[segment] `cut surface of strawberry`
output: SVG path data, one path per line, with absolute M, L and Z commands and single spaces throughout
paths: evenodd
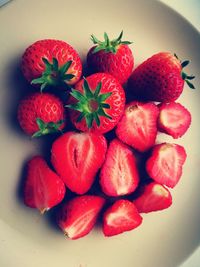
M 135 206 L 131 201 L 127 200 L 117 200 L 112 206 L 108 208 L 104 214 L 103 219 L 103 232 L 105 236 L 112 236 L 120 234 L 126 231 L 128 231 L 132 230 L 137 227 L 142 223 L 142 218 L 140 214 L 138 212 Z
M 161 184 L 163 184 L 169 187 L 175 187 L 175 186 L 181 178 L 183 165 L 187 157 L 186 152 L 183 146 L 177 144 L 165 143 L 155 145 L 152 151 L 152 154 L 146 163 L 146 168 L 147 172 L 152 179 Z
M 172 136 L 174 139 L 179 138 L 183 136 L 190 126 L 191 122 L 191 115 L 189 111 L 182 105 L 180 103 L 172 102 L 170 103 L 163 103 L 159 105 L 160 112 L 158 120 L 158 129 L 163 132 L 167 134 Z
M 86 133 L 71 132 L 67 132 L 60 137 L 53 143 L 52 150 L 52 155 L 51 159 L 54 167 L 69 189 L 74 192 L 78 194 L 83 194 L 87 192 L 91 187 L 96 175 L 104 160 L 107 148 L 107 143 L 105 137 L 102 135 L 97 135 L 93 133 L 85 132 Z
M 141 193 L 138 198 L 133 201 L 139 213 L 148 213 L 150 212 L 162 210 L 167 208 L 171 206 L 172 202 L 172 197 L 170 191 L 162 185 L 158 183 L 154 182 L 144 185 L 141 189 Z
M 135 156 L 134 155 L 128 146 L 124 144 L 120 141 L 118 139 L 114 139 L 110 144 L 107 153 L 105 161 L 101 169 L 100 176 L 100 182 L 102 190 L 104 193 L 110 196 L 117 196 L 126 195 L 132 193 L 136 188 L 138 184 L 139 180 L 138 170 L 137 169 Z
M 63 182 L 59 176 L 49 168 L 47 164 L 44 159 L 40 156 L 34 156 L 28 163 L 27 173 L 27 177 L 25 182 L 24 193 L 24 203 L 28 206 L 32 208 L 37 208 L 42 213 L 43 213 L 58 204 L 63 200 L 65 193 L 65 186 Z
M 77 239 L 82 237 L 86 235 L 91 231 L 95 224 L 98 218 L 99 213 L 101 210 L 105 202 L 105 199 L 101 197 L 97 196 L 87 195 L 83 195 L 85 196 L 78 196 L 68 202 L 63 206 L 58 215 L 58 223 L 59 227 L 63 230 L 64 234 L 70 239 Z
M 136 149 L 141 152 L 146 151 L 154 145 L 157 133 L 157 120 L 159 112 L 158 108 L 155 104 L 151 102 L 147 103 L 137 102 L 139 101 L 134 101 L 126 105 L 124 113 L 116 128 L 116 134 L 120 140 Z

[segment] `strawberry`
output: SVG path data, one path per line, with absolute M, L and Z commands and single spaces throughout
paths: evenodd
M 86 235 L 91 231 L 95 224 L 98 218 L 99 213 L 101 210 L 105 202 L 104 198 L 97 196 L 87 195 L 83 195 L 85 196 L 78 196 L 74 198 L 65 204 L 59 212 L 57 221 L 59 226 L 67 237 L 73 240 L 76 239 L 80 238 Z
M 54 167 L 65 183 L 68 188 L 72 191 L 78 194 L 83 194 L 87 192 L 93 184 L 96 174 L 103 163 L 107 149 L 107 145 L 105 137 L 101 135 L 97 135 L 92 133 L 87 133 L 67 132 L 61 136 L 53 143 L 52 148 L 52 154 L 51 159 Z
M 152 153 L 150 157 L 147 161 L 146 164 L 146 168 L 147 172 L 152 179 L 159 183 L 173 188 L 177 184 L 181 177 L 182 173 L 182 169 L 187 156 L 186 153 L 185 149 L 181 145 L 175 144 L 165 143 L 164 143 L 156 145 L 152 150 Z
M 76 128 L 82 131 L 89 131 L 102 134 L 107 132 L 114 128 L 122 115 L 124 109 L 125 101 L 125 94 L 123 89 L 119 82 L 115 78 L 109 74 L 103 73 L 97 73 L 87 77 L 87 78 L 80 81 L 71 92 L 71 97 L 67 106 L 71 109 L 70 111 L 70 115 L 72 123 L 74 124 Z
M 28 96 L 21 101 L 18 107 L 18 121 L 21 127 L 25 133 L 34 137 L 37 137 L 51 133 L 57 132 L 63 129 L 65 125 L 64 118 L 65 114 L 64 113 L 64 108 L 62 102 L 57 97 L 52 94 L 48 93 L 33 93 Z
M 141 152 L 145 151 L 152 147 L 155 143 L 157 132 L 157 120 L 159 112 L 158 108 L 155 104 L 150 102 L 149 103 L 145 103 L 134 101 L 125 106 L 125 110 L 123 115 L 116 128 L 116 134 L 120 140 L 136 149 Z
M 170 103 L 163 103 L 159 105 L 160 112 L 158 120 L 158 126 L 159 130 L 165 133 L 170 135 L 175 139 L 183 136 L 188 129 L 191 123 L 191 115 L 189 111 L 182 105 L 180 103 L 172 102 Z
M 43 39 L 45 40 L 40 40 L 30 45 L 25 51 L 22 57 L 22 61 L 21 66 L 24 76 L 27 80 L 33 84 L 37 84 L 41 85 L 41 91 L 48 85 L 53 86 L 59 86 L 63 84 L 67 84 L 72 85 L 76 83 L 80 79 L 82 72 L 82 64 L 79 56 L 75 49 L 70 45 L 64 41 L 51 39 Z
M 150 183 L 142 186 L 141 191 L 142 192 L 138 198 L 133 201 L 139 213 L 147 213 L 151 212 L 165 209 L 171 206 L 172 202 L 172 197 L 169 190 L 159 183 L 153 182 Z
M 101 169 L 100 174 L 100 181 L 101 187 L 103 192 L 109 196 L 120 196 L 129 194 L 133 192 L 136 188 L 138 184 L 139 180 L 138 170 L 137 169 L 135 156 L 129 148 L 129 147 L 124 144 L 120 141 L 116 139 L 113 139 L 110 144 L 107 152 L 105 161 Z
M 184 85 L 184 81 L 192 88 L 194 89 L 194 87 L 190 80 L 194 79 L 194 76 L 190 76 L 186 74 L 182 69 L 189 64 L 189 61 L 185 61 L 181 63 L 177 56 L 172 54 L 168 52 L 161 52 L 154 55 L 145 61 L 136 68 L 131 75 L 129 81 L 129 88 L 130 92 L 136 97 L 140 99 L 154 101 L 162 102 L 166 102 L 175 101 L 181 94 L 183 90 Z
M 134 64 L 134 60 L 132 52 L 128 45 L 132 43 L 128 41 L 122 41 L 123 31 L 119 34 L 119 37 L 113 40 L 109 40 L 107 33 L 104 33 L 104 41 L 100 41 L 93 35 L 91 35 L 91 39 L 95 45 L 89 51 L 87 55 L 87 63 L 89 67 L 93 73 L 98 72 L 104 72 L 109 73 L 115 77 L 123 85 L 128 79 L 132 72 Z
M 24 203 L 28 206 L 32 208 L 37 208 L 42 214 L 46 211 L 60 203 L 63 199 L 65 194 L 65 186 L 63 182 L 57 174 L 50 169 L 44 159 L 40 156 L 35 156 L 28 162 L 27 169 L 27 174 L 25 182 L 24 191 Z
M 126 231 L 128 231 L 132 230 L 137 227 L 142 223 L 142 218 L 138 212 L 135 206 L 131 201 L 127 200 L 124 200 L 120 199 L 122 200 L 117 200 L 112 206 L 108 208 L 104 214 L 103 219 L 103 232 L 105 236 L 112 236 L 120 234 Z

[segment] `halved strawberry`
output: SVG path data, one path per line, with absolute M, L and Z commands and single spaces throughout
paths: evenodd
M 151 102 L 147 103 L 137 102 L 139 101 L 134 101 L 126 105 L 124 113 L 116 128 L 116 134 L 120 140 L 138 150 L 139 151 L 143 152 L 147 150 L 154 145 L 157 133 L 157 120 L 159 112 L 158 108 L 155 104 Z
M 139 213 L 148 213 L 154 211 L 162 210 L 167 208 L 171 206 L 172 202 L 172 197 L 170 191 L 162 185 L 158 183 L 154 182 L 144 185 L 141 189 L 141 193 L 139 197 L 133 201 Z
M 42 213 L 43 213 L 59 203 L 63 200 L 65 193 L 65 186 L 63 182 L 57 174 L 50 169 L 44 159 L 40 156 L 35 156 L 28 162 L 27 177 L 25 182 L 24 193 L 24 203 L 28 206 L 32 208 L 37 208 Z
M 128 231 L 132 230 L 137 227 L 142 223 L 142 218 L 138 212 L 135 206 L 131 201 L 127 200 L 117 200 L 112 206 L 108 208 L 104 214 L 103 219 L 103 232 L 105 236 L 112 236 L 120 234 L 126 231 Z
M 91 231 L 95 224 L 97 220 L 99 213 L 101 210 L 105 202 L 105 199 L 101 197 L 97 196 L 87 195 L 83 195 L 85 196 L 78 196 L 68 202 L 63 206 L 58 215 L 58 224 L 68 238 L 73 239 L 77 239 L 82 237 L 86 235 Z
M 163 132 L 170 135 L 175 139 L 183 136 L 188 129 L 191 123 L 191 115 L 189 111 L 182 105 L 180 103 L 172 102 L 170 103 L 163 103 L 159 105 L 160 113 L 158 119 L 158 129 Z
M 100 182 L 102 190 L 104 193 L 110 196 L 117 196 L 126 195 L 132 193 L 136 188 L 138 184 L 139 180 L 138 169 L 137 171 L 136 161 L 135 157 L 130 148 L 117 139 L 114 139 L 110 144 L 107 152 L 106 159 L 101 169 L 100 176 Z
M 52 150 L 52 154 L 51 159 L 54 167 L 65 183 L 70 190 L 79 194 L 83 194 L 87 192 L 90 188 L 93 182 L 94 182 L 95 176 L 104 161 L 107 148 L 107 143 L 105 137 L 102 135 L 97 135 L 93 133 L 85 132 L 86 133 L 71 132 L 67 132 L 61 136 L 53 143 Z
M 178 182 L 181 178 L 183 165 L 187 157 L 185 149 L 181 145 L 175 144 L 166 143 L 162 143 L 155 146 L 152 151 L 152 154 L 146 163 L 146 169 L 149 176 L 157 182 L 173 188 Z

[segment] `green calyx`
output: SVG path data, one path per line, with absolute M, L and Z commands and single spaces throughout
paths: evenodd
M 41 77 L 34 79 L 31 82 L 31 84 L 40 84 L 41 86 L 41 92 L 47 86 L 56 86 L 67 83 L 67 81 L 71 80 L 74 76 L 73 74 L 67 73 L 72 63 L 72 61 L 70 60 L 68 61 L 60 67 L 59 68 L 58 62 L 59 61 L 55 58 L 54 57 L 51 64 L 46 58 L 42 58 L 43 62 L 44 62 L 45 68 L 44 72 L 43 72 Z
M 34 137 L 38 137 L 48 134 L 56 133 L 60 131 L 61 133 L 60 127 L 64 122 L 64 120 L 61 120 L 56 123 L 52 122 L 46 123 L 44 121 L 39 118 L 36 119 L 37 126 L 38 124 L 39 131 L 35 132 L 32 136 L 34 139 Z
M 102 50 L 106 52 L 110 52 L 115 54 L 116 53 L 119 46 L 120 45 L 122 44 L 127 45 L 131 44 L 132 42 L 127 41 L 123 41 L 121 40 L 123 35 L 123 31 L 122 30 L 120 34 L 116 39 L 110 40 L 106 32 L 104 34 L 104 41 L 101 41 L 97 39 L 94 35 L 91 35 L 91 39 L 92 41 L 96 46 L 93 51 L 92 53 L 96 53 Z
M 184 72 L 183 69 L 184 68 L 189 65 L 190 61 L 188 60 L 186 60 L 182 62 L 180 60 L 182 69 L 181 74 L 182 79 L 186 82 L 189 87 L 189 88 L 194 89 L 196 88 L 194 86 L 191 81 L 192 80 L 196 77 L 193 75 L 189 75 Z M 175 54 L 173 55 L 179 60 L 178 56 Z
M 79 100 L 77 102 L 73 104 L 67 105 L 67 107 L 77 111 L 81 113 L 80 114 L 77 119 L 77 122 L 80 122 L 84 118 L 89 129 L 92 127 L 93 121 L 95 121 L 98 127 L 99 125 L 100 127 L 100 116 L 103 116 L 107 118 L 112 119 L 104 110 L 106 109 L 110 109 L 110 105 L 104 102 L 111 96 L 112 92 L 101 94 L 100 93 L 102 85 L 100 81 L 95 89 L 96 90 L 92 91 L 86 79 L 84 79 L 83 86 L 83 93 L 77 90 L 73 89 L 71 90 L 70 94 L 77 100 Z

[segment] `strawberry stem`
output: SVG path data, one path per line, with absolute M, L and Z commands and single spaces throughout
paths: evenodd
M 73 89 L 72 88 L 70 93 L 77 101 L 77 102 L 73 104 L 65 105 L 69 108 L 77 111 L 80 112 L 80 113 L 77 119 L 77 122 L 81 122 L 83 118 L 84 119 L 85 119 L 87 126 L 90 129 L 92 126 L 94 120 L 98 126 L 100 126 L 100 118 L 98 117 L 103 116 L 112 119 L 105 111 L 104 109 L 110 109 L 110 105 L 104 102 L 111 96 L 112 92 L 101 94 L 100 93 L 102 85 L 100 81 L 97 85 L 97 86 L 94 91 L 92 91 L 86 79 L 84 77 L 83 88 L 83 93 L 77 90 Z
M 40 84 L 41 86 L 40 85 L 41 92 L 43 91 L 45 87 L 50 86 L 57 86 L 63 84 L 67 84 L 70 79 L 74 78 L 74 75 L 70 73 L 67 73 L 72 63 L 72 61 L 70 60 L 66 62 L 66 63 L 59 67 L 58 60 L 55 58 L 52 59 L 52 63 L 49 62 L 46 58 L 42 58 L 43 62 L 44 62 L 45 68 L 44 73 L 43 71 L 42 76 L 32 80 L 31 83 L 32 84 Z
M 32 136 L 32 138 L 38 137 L 49 134 L 55 133 L 60 131 L 61 132 L 60 128 L 61 126 L 64 122 L 64 120 L 61 120 L 56 123 L 52 122 L 45 123 L 44 121 L 39 118 L 36 119 L 37 126 L 38 124 L 39 131 L 35 132 Z
M 120 34 L 116 39 L 110 40 L 106 32 L 104 32 L 104 41 L 101 41 L 96 38 L 92 33 L 91 38 L 91 39 L 94 44 L 96 44 L 96 46 L 93 51 L 92 53 L 96 53 L 102 50 L 106 52 L 110 52 L 115 54 L 116 53 L 119 46 L 119 45 L 123 44 L 125 45 L 129 45 L 133 42 L 125 41 L 123 41 L 121 40 L 123 35 L 123 31 L 122 30 Z

